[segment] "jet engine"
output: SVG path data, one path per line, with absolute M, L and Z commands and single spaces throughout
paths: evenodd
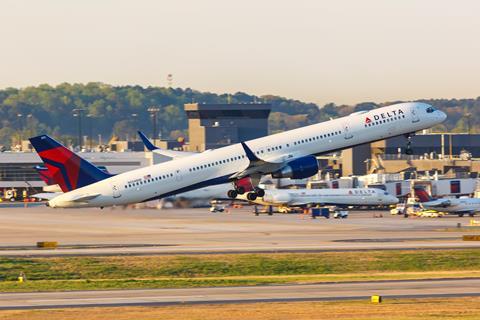
M 310 177 L 318 173 L 319 167 L 318 162 L 315 156 L 306 156 L 301 158 L 296 159 L 287 163 L 287 165 L 272 174 L 272 178 L 283 178 L 302 179 Z

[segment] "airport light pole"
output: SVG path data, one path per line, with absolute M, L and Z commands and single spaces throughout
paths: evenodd
M 28 124 L 28 119 L 32 117 L 32 114 L 29 114 L 25 115 L 21 113 L 18 113 L 17 116 L 19 120 L 20 124 L 19 137 L 19 144 L 21 147 L 23 137 L 22 132 Z
M 157 123 L 158 113 L 160 110 L 160 108 L 159 107 L 151 106 L 153 107 L 149 107 L 147 110 L 152 118 L 153 135 L 153 139 L 154 143 L 158 136 L 157 133 Z
M 18 139 L 19 137 L 19 141 L 18 145 L 20 145 L 21 147 L 22 141 L 22 128 L 23 130 L 22 120 L 23 114 L 19 113 L 18 112 L 17 116 L 19 120 L 20 125 L 19 134 Z
M 81 152 L 82 146 L 82 115 L 85 110 L 84 108 L 75 108 L 71 111 L 73 112 L 73 116 L 78 118 L 78 144 Z
M 136 132 L 137 131 L 139 130 L 137 121 L 138 117 L 138 114 L 136 113 L 132 113 L 131 116 L 132 118 L 131 119 L 132 123 L 135 128 Z M 134 139 L 134 141 L 137 141 L 137 139 Z
M 93 146 L 93 133 L 92 135 L 93 127 L 93 118 L 95 118 L 96 117 L 92 114 L 87 114 L 86 117 L 89 118 L 89 146 L 90 152 L 92 152 Z

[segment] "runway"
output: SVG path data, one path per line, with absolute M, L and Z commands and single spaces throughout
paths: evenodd
M 59 308 L 100 307 L 141 306 L 156 306 L 182 304 L 209 304 L 269 302 L 304 301 L 326 301 L 367 299 L 372 295 L 377 294 L 387 298 L 416 298 L 480 296 L 480 278 L 470 279 L 449 279 L 406 281 L 385 281 L 291 285 L 280 285 L 245 287 L 217 287 L 182 289 L 121 290 L 21 293 L 0 293 L 0 309 L 36 309 Z
M 462 241 L 461 236 L 470 230 L 457 229 L 457 224 L 468 225 L 470 218 L 451 216 L 438 219 L 408 219 L 398 216 L 392 216 L 385 210 L 382 218 L 373 218 L 382 213 L 378 211 L 363 211 L 351 212 L 349 219 L 312 219 L 296 214 L 285 214 L 253 216 L 251 206 L 240 209 L 230 209 L 229 213 L 209 213 L 208 208 L 159 210 L 155 209 L 55 209 L 37 206 L 29 208 L 13 207 L 0 207 L 0 256 L 11 256 L 122 255 L 148 255 L 171 254 L 292 252 L 306 252 L 402 249 L 480 248 L 480 242 Z M 36 241 L 58 241 L 60 247 L 55 250 L 40 250 L 35 248 Z
M 218 246 L 214 248 L 194 247 L 180 248 L 151 245 L 137 246 L 100 247 L 92 248 L 76 248 L 40 249 L 0 250 L 0 257 L 40 257 L 95 256 L 136 256 L 169 255 L 226 254 L 257 254 L 280 253 L 306 253 L 371 251 L 394 250 L 443 250 L 448 249 L 463 250 L 476 248 L 480 248 L 480 244 L 475 242 L 467 242 L 462 245 L 451 243 L 444 244 L 428 243 L 420 244 L 414 243 L 398 244 L 354 245 L 344 246 L 326 245 L 304 246 L 300 247 L 292 246 L 277 246 L 273 248 L 269 246 L 253 248 L 249 246 Z

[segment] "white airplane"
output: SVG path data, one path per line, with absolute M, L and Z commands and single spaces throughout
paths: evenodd
M 265 191 L 257 187 L 262 175 L 270 174 L 275 178 L 287 178 L 300 179 L 312 176 L 318 172 L 319 166 L 314 155 L 327 153 L 365 143 L 400 135 L 411 135 L 415 132 L 443 122 L 446 118 L 446 114 L 425 103 L 401 103 L 373 110 L 357 112 L 348 116 L 220 148 L 111 176 L 91 164 L 46 135 L 41 135 L 30 139 L 33 146 L 65 193 L 48 201 L 48 205 L 55 208 L 82 207 L 101 207 L 136 203 L 157 199 L 207 186 L 231 182 L 233 187 L 227 194 L 231 198 L 250 190 L 246 197 L 252 201 L 258 196 L 263 196 Z
M 251 202 L 258 204 L 267 206 L 294 207 L 301 207 L 311 205 L 325 205 L 348 206 L 376 206 L 397 204 L 399 200 L 394 196 L 380 189 L 370 188 L 345 188 L 341 189 L 266 189 L 264 197 L 259 197 Z M 247 200 L 244 195 L 239 195 L 236 199 Z
M 424 209 L 456 214 L 461 217 L 467 214 L 472 217 L 476 214 L 475 213 L 480 211 L 480 198 L 470 198 L 466 197 L 458 198 L 445 198 L 435 199 L 430 196 L 424 188 L 419 187 L 415 187 L 415 195 L 419 198 L 420 204 Z

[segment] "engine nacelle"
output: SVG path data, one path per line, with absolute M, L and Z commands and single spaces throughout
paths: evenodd
M 318 162 L 315 156 L 308 156 L 299 158 L 287 163 L 287 165 L 276 172 L 272 173 L 272 178 L 281 178 L 302 179 L 310 177 L 318 173 L 319 167 Z

